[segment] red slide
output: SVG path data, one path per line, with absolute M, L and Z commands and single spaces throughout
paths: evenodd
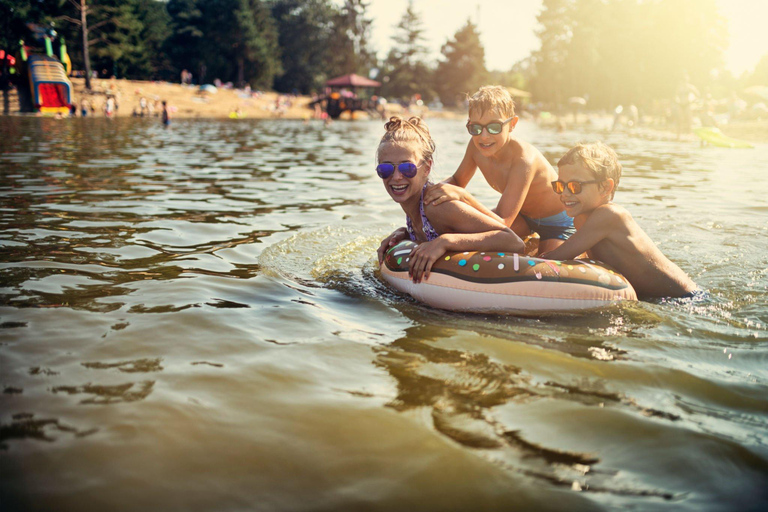
M 39 91 L 39 96 L 41 103 L 40 107 L 67 107 L 69 106 L 66 100 L 66 96 L 63 85 L 59 84 L 42 83 L 38 85 Z

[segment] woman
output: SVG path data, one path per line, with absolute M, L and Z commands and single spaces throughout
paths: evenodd
M 427 126 L 420 118 L 413 117 L 408 120 L 393 116 L 385 126 L 386 131 L 380 142 L 377 152 L 377 172 L 392 199 L 400 204 L 407 217 L 407 228 L 402 228 L 410 239 L 420 244 L 410 255 L 410 273 L 415 283 L 428 278 L 430 270 L 435 261 L 448 251 L 487 251 L 524 252 L 524 243 L 513 231 L 497 220 L 483 214 L 466 203 L 458 201 L 447 201 L 437 205 L 423 205 L 424 192 L 432 185 L 429 181 L 435 147 Z M 389 236 L 377 250 L 380 264 L 389 246 Z

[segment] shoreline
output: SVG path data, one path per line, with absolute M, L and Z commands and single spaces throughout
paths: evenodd
M 85 100 L 89 105 L 88 117 L 104 117 L 104 106 L 109 95 L 115 97 L 118 105 L 113 117 L 160 117 L 160 102 L 167 101 L 172 119 L 288 119 L 305 121 L 318 118 L 310 104 L 314 98 L 304 95 L 290 95 L 273 92 L 247 91 L 230 88 L 219 88 L 214 92 L 201 92 L 199 86 L 165 82 L 119 79 L 92 79 L 92 91 L 86 90 L 84 78 L 72 77 L 72 101 L 78 106 L 77 117 L 81 117 L 80 111 L 81 101 Z M 571 129 L 588 125 L 594 128 L 610 130 L 613 116 L 594 112 L 582 112 L 575 121 L 571 114 L 555 115 L 546 118 L 527 116 L 526 120 L 554 130 Z M 768 119 L 757 118 L 732 121 L 719 127 L 725 135 L 753 143 L 768 143 Z M 640 137 L 652 136 L 671 140 L 692 141 L 700 140 L 692 133 L 684 134 L 678 137 L 673 127 L 648 117 L 636 127 L 621 126 L 621 130 L 632 130 Z M 396 103 L 386 104 L 385 118 L 394 115 L 455 119 L 464 118 L 466 112 L 455 110 L 433 111 L 424 106 L 410 111 Z M 10 94 L 11 111 L 3 116 L 43 117 L 43 114 L 19 112 L 18 91 L 12 90 Z M 366 112 L 359 111 L 351 115 L 345 112 L 340 119 L 376 119 Z M 140 115 L 142 97 L 146 100 L 144 115 Z

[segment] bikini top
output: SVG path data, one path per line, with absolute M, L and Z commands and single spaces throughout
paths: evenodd
M 422 232 L 427 236 L 427 241 L 431 241 L 439 237 L 439 235 L 430 223 L 424 211 L 423 202 L 423 193 L 427 186 L 426 183 L 421 192 L 419 203 L 419 208 L 422 224 Z M 408 234 L 411 240 L 415 242 L 417 241 L 411 218 L 407 216 L 406 219 L 406 225 Z

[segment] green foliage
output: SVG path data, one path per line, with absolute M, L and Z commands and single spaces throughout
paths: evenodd
M 555 105 L 563 105 L 573 96 L 589 97 L 589 106 L 612 108 L 618 104 L 646 105 L 655 100 L 673 97 L 676 89 L 686 72 L 700 89 L 711 82 L 712 71 L 722 67 L 722 54 L 727 38 L 724 21 L 718 13 L 715 0 L 545 0 L 539 17 L 541 48 L 533 54 L 534 70 L 531 87 L 537 99 Z
M 0 0 L 0 48 L 18 56 L 20 39 L 25 39 L 26 44 L 35 44 L 30 38 L 31 34 L 26 23 L 36 23 L 42 26 L 51 26 L 55 16 L 59 13 L 67 0 Z
M 320 90 L 326 80 L 335 76 L 351 73 L 366 75 L 375 64 L 375 55 L 368 49 L 371 21 L 365 17 L 366 4 L 361 0 L 347 0 L 339 9 L 329 0 L 280 0 L 273 3 L 272 14 L 278 25 L 280 46 L 283 53 L 282 61 L 284 73 L 275 79 L 274 88 L 282 92 L 299 91 L 303 93 Z
M 369 42 L 372 20 L 366 17 L 366 9 L 369 4 L 361 0 L 345 0 L 344 4 L 334 17 L 332 21 L 331 37 L 328 44 L 326 62 L 328 69 L 327 74 L 331 77 L 352 73 L 368 76 L 369 71 L 376 66 L 376 57 L 369 47 Z
M 434 78 L 434 86 L 442 102 L 446 105 L 457 105 L 465 98 L 467 94 L 471 94 L 487 81 L 488 74 L 485 67 L 485 52 L 480 40 L 480 35 L 475 25 L 468 19 L 466 24 L 455 34 L 454 39 L 447 42 L 443 45 L 441 51 L 445 59 L 438 64 Z
M 433 95 L 429 85 L 431 81 L 432 71 L 425 62 L 427 48 L 423 43 L 424 39 L 421 16 L 414 10 L 413 0 L 410 0 L 406 11 L 396 27 L 392 37 L 393 45 L 384 62 L 382 73 L 383 79 L 382 96 L 407 100 L 416 94 L 420 94 L 425 100 L 429 101 Z

